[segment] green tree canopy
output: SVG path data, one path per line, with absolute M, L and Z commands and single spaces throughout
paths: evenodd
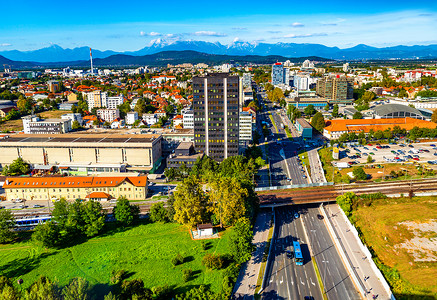
M 138 217 L 139 215 L 139 206 L 137 205 L 131 205 L 128 200 L 124 197 L 119 197 L 117 200 L 116 206 L 113 208 L 113 212 L 115 217 L 117 221 L 125 226 L 131 225 Z
M 311 121 L 311 124 L 317 131 L 322 132 L 323 132 L 323 128 L 325 127 L 325 121 L 322 113 L 321 112 L 317 112 L 314 116 Z
M 15 218 L 13 215 L 10 210 L 2 209 L 0 211 L 0 243 L 2 244 L 7 243 L 13 241 L 16 236 L 15 232 L 11 230 L 15 227 Z
M 367 175 L 364 170 L 363 167 L 356 167 L 355 169 L 354 167 L 353 174 L 356 180 L 365 180 L 367 179 Z
M 316 112 L 315 107 L 314 109 L 314 105 L 311 104 L 307 106 L 304 110 L 305 115 L 311 116 L 315 114 Z
M 20 156 L 19 158 L 15 159 L 9 166 L 5 166 L 3 169 L 2 174 L 6 176 L 15 175 L 21 175 L 29 173 L 30 169 L 30 168 L 29 164 L 24 161 Z
M 174 198 L 175 200 L 173 205 L 175 210 L 174 220 L 181 224 L 185 225 L 190 228 L 192 228 L 196 225 L 201 223 L 207 219 L 205 218 L 206 212 L 206 196 L 200 183 L 199 179 L 193 176 L 190 176 L 184 179 L 182 183 L 178 185 L 178 188 L 174 194 Z
M 253 251 L 254 247 L 252 243 L 253 237 L 253 233 L 252 226 L 248 218 L 240 218 L 235 224 L 231 233 L 230 242 L 230 248 L 231 254 L 236 262 L 240 264 L 250 259 L 252 251 Z

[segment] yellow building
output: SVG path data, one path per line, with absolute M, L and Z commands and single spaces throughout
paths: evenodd
M 15 199 L 33 200 L 34 201 L 38 200 L 42 201 L 53 200 L 64 198 L 69 201 L 73 201 L 77 199 L 91 199 L 99 201 L 105 201 L 123 196 L 130 200 L 144 200 L 147 195 L 147 176 L 143 176 L 131 177 L 127 176 L 115 177 L 93 177 L 90 176 L 86 177 L 11 177 L 7 178 L 3 187 L 6 193 L 6 200 L 11 201 Z
M 77 94 L 76 94 L 72 92 L 68 94 L 67 97 L 68 102 L 77 102 Z

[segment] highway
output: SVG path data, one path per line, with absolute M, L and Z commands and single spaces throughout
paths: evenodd
M 296 219 L 293 217 L 294 211 L 289 208 L 280 208 L 276 210 L 276 229 L 275 237 L 272 243 L 271 262 L 269 269 L 267 271 L 267 285 L 262 295 L 262 299 L 302 299 L 306 296 L 311 296 L 315 299 L 322 299 L 321 291 L 311 259 L 301 218 Z M 292 243 L 293 239 L 300 242 L 304 260 L 304 265 L 300 266 L 295 265 L 295 260 L 286 256 L 285 250 L 293 250 Z
M 309 182 L 303 176 L 305 175 L 297 159 L 297 153 L 299 146 L 299 144 L 289 140 L 285 133 L 284 129 L 279 128 L 282 123 L 282 120 L 276 112 L 272 111 L 271 114 L 279 131 L 278 133 L 273 125 L 270 127 L 271 135 L 273 139 L 269 144 L 269 150 L 272 172 L 272 186 L 281 186 L 295 184 L 306 184 Z M 292 180 L 288 182 L 287 177 Z
M 328 299 L 361 299 L 360 295 L 356 288 L 341 259 L 337 251 L 331 236 L 328 231 L 325 224 L 325 219 L 321 220 L 317 217 L 320 213 L 317 206 L 304 206 L 306 207 L 301 209 L 301 218 L 305 225 L 310 242 L 313 256 L 316 260 Z

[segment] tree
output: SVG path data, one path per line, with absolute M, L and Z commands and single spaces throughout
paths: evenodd
M 60 290 L 58 286 L 53 282 L 45 276 L 41 276 L 37 281 L 32 284 L 24 294 L 24 299 L 29 300 L 61 300 L 60 294 Z
M 317 112 L 314 116 L 311 121 L 311 124 L 317 131 L 322 132 L 324 127 L 325 127 L 325 121 L 323 116 L 321 112 Z
M 437 110 L 434 110 L 432 114 L 431 119 L 432 122 L 437 123 Z
M 165 210 L 164 205 L 161 201 L 160 203 L 157 203 L 153 204 L 150 210 L 149 215 L 152 222 L 158 222 L 165 223 L 169 221 L 168 217 L 168 213 L 166 209 Z
M 236 178 L 222 178 L 218 177 L 210 184 L 209 201 L 210 205 L 208 207 L 211 212 L 219 219 L 220 225 L 222 228 L 224 224 L 228 226 L 235 224 L 234 223 L 246 214 L 245 200 L 248 195 L 248 192 Z
M 1 210 L 0 211 L 0 243 L 2 244 L 10 242 L 14 239 L 16 235 L 14 231 L 11 230 L 15 227 L 15 218 L 13 214 L 12 214 L 10 210 L 3 209 Z
M 372 163 L 373 161 L 373 159 L 371 155 L 368 155 L 367 158 L 367 163 Z
M 123 224 L 124 226 L 131 225 L 136 218 L 137 220 L 139 213 L 139 206 L 137 205 L 131 205 L 128 200 L 124 197 L 118 197 L 116 205 L 113 209 L 113 213 L 117 221 Z
M 408 94 L 405 89 L 402 88 L 399 92 L 398 95 L 398 97 L 403 98 L 408 98 Z
M 354 203 L 358 198 L 353 192 L 347 192 L 342 195 L 338 196 L 336 199 L 337 204 L 340 206 L 348 217 L 351 215 L 352 207 L 352 206 Z
M 19 294 L 17 291 L 14 287 L 12 281 L 8 278 L 4 276 L 0 276 L 0 299 L 7 300 L 19 300 L 20 298 Z
M 273 91 L 268 91 L 267 94 L 268 98 L 273 102 L 279 103 L 284 97 L 284 95 L 282 89 L 278 88 L 274 88 Z
M 252 251 L 253 251 L 254 247 L 252 243 L 253 237 L 253 233 L 252 226 L 249 219 L 245 217 L 238 220 L 235 224 L 231 233 L 230 242 L 230 251 L 236 263 L 242 263 L 250 259 Z
M 17 102 L 17 108 L 23 113 L 30 112 L 32 109 L 33 102 L 29 99 L 24 97 L 20 97 L 20 98 Z
M 174 220 L 181 224 L 185 225 L 190 228 L 191 228 L 198 224 L 203 222 L 205 214 L 206 198 L 205 194 L 199 181 L 196 177 L 192 176 L 188 176 L 178 187 L 178 188 L 174 194 L 175 201 L 174 202 L 174 207 L 175 211 Z
M 76 120 L 74 121 L 73 121 L 72 125 L 72 129 L 75 130 L 82 128 L 77 120 Z
M 30 169 L 30 168 L 29 164 L 24 161 L 20 156 L 19 158 L 15 159 L 9 166 L 5 166 L 3 169 L 2 174 L 6 176 L 15 175 L 21 175 L 29 173 Z
M 58 245 L 60 241 L 60 236 L 59 227 L 53 222 L 55 221 L 48 221 L 45 223 L 37 225 L 32 236 L 32 238 L 35 242 L 40 243 L 45 247 L 50 248 L 52 248 Z
M 325 107 L 324 108 L 325 111 L 329 111 L 330 107 L 328 103 L 327 103 Z
M 90 298 L 88 294 L 90 289 L 89 284 L 84 278 L 79 277 L 71 280 L 69 284 L 65 287 L 63 288 L 62 293 L 64 297 L 63 299 L 66 300 L 86 300 L 90 299 Z
M 362 113 L 358 111 L 353 114 L 353 119 L 362 119 L 363 117 Z
M 339 108 L 338 104 L 335 104 L 333 107 L 332 117 L 333 116 L 335 118 L 339 116 Z
M 353 173 L 355 179 L 358 180 L 365 180 L 367 179 L 367 175 L 364 170 L 363 167 L 356 167 L 358 168 L 354 168 Z
M 313 105 L 311 104 L 307 106 L 304 110 L 305 115 L 311 116 L 315 114 L 316 112 L 316 111 Z
M 138 116 L 142 116 L 145 112 L 146 114 L 146 105 L 144 99 L 138 99 L 138 100 L 134 108 L 134 111 L 138 113 Z
M 102 211 L 102 207 L 101 203 L 93 200 L 89 200 L 84 204 L 82 217 L 85 224 L 84 225 L 85 229 L 84 232 L 87 237 L 91 237 L 96 235 L 103 229 L 105 220 L 105 215 Z

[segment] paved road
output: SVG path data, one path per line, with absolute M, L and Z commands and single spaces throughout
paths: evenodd
M 253 243 L 256 248 L 250 260 L 242 265 L 238 279 L 234 287 L 234 296 L 239 298 L 237 299 L 253 299 L 262 260 L 268 237 L 269 227 L 272 214 L 270 210 L 266 211 L 262 211 L 258 214 L 254 229 L 254 234 Z
M 322 299 L 322 295 L 313 266 L 308 248 L 307 241 L 301 218 L 294 219 L 294 213 L 290 207 L 276 209 L 276 233 L 272 245 L 272 252 L 270 268 L 265 272 L 268 272 L 267 285 L 263 293 L 262 299 L 302 299 L 306 296 L 312 296 L 316 299 Z M 304 265 L 300 266 L 295 265 L 294 259 L 287 258 L 284 250 L 293 250 L 292 245 L 292 240 L 296 240 L 300 242 L 304 260 Z
M 281 129 L 282 119 L 277 113 L 273 111 L 272 116 L 278 128 L 279 132 L 272 126 L 270 128 L 274 140 L 268 145 L 270 146 L 269 150 L 272 167 L 272 185 L 308 184 L 307 178 L 304 178 L 305 173 L 303 172 L 297 159 L 297 153 L 299 145 L 295 142 L 289 140 L 285 133 L 284 129 Z M 288 182 L 287 177 L 292 180 Z
M 320 213 L 318 207 L 305 206 L 308 207 L 301 210 L 301 217 L 304 222 L 310 241 L 312 253 L 316 260 L 328 299 L 336 300 L 339 299 L 361 299 L 360 295 L 355 286 L 337 250 L 326 226 L 325 221 L 317 218 Z
M 381 299 L 383 300 L 390 299 L 390 297 L 385 291 L 382 284 L 373 271 L 370 263 L 371 257 L 366 257 L 360 246 L 361 241 L 354 235 L 350 229 L 344 216 L 340 212 L 340 207 L 336 204 L 324 205 L 328 216 L 331 221 L 338 236 L 348 256 L 357 275 L 361 285 L 366 292 L 368 292 L 367 299 L 373 299 L 373 295 L 377 296 L 377 300 Z M 364 280 L 365 278 L 369 279 Z

